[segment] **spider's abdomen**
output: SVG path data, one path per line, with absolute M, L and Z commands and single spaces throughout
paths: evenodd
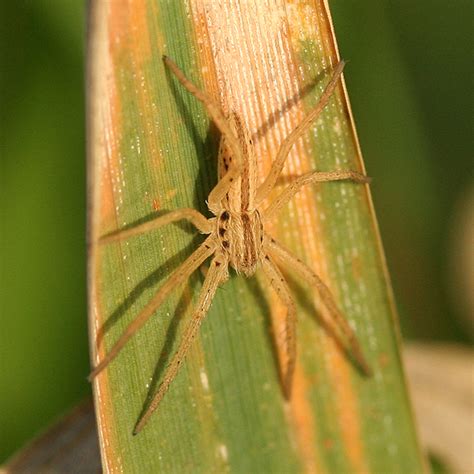
M 263 244 L 263 228 L 260 216 L 258 211 L 249 211 L 237 213 L 233 213 L 226 210 L 217 217 L 217 233 L 223 251 L 228 255 L 231 266 L 238 272 L 243 272 L 247 277 L 255 273 L 257 264 L 261 256 Z

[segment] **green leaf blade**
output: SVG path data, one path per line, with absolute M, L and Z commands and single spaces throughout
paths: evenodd
M 332 183 L 303 190 L 267 229 L 319 273 L 332 290 L 339 305 L 354 327 L 376 373 L 372 380 L 361 376 L 320 324 L 316 313 L 325 311 L 314 292 L 288 272 L 299 307 L 298 343 L 299 356 L 292 401 L 285 402 L 278 377 L 279 344 L 284 308 L 262 279 L 248 281 L 234 274 L 218 293 L 185 363 L 150 422 L 138 436 L 132 436 L 133 427 L 163 376 L 163 371 L 177 346 L 203 280 L 199 271 L 163 305 L 94 384 L 104 464 L 109 471 L 146 472 L 378 472 L 402 466 L 410 473 L 423 470 L 399 361 L 393 305 L 369 195 L 361 185 Z M 226 111 L 237 110 L 245 119 L 256 140 L 256 152 L 261 178 L 269 169 L 279 143 L 314 104 L 337 57 L 327 10 L 323 4 L 314 0 L 305 11 L 282 7 L 276 12 L 267 11 L 259 2 L 242 5 L 229 16 L 229 5 L 192 2 L 188 9 L 177 2 L 137 1 L 126 12 L 114 5 L 93 4 L 91 46 L 103 45 L 91 53 L 90 133 L 91 183 L 91 343 L 94 362 L 104 355 L 178 264 L 203 240 L 188 226 L 169 226 L 152 233 L 109 246 L 97 246 L 98 236 L 150 217 L 154 211 L 193 207 L 205 212 L 205 199 L 216 180 L 217 137 L 201 105 L 181 88 L 165 69 L 160 56 L 165 53 L 172 57 L 191 79 L 221 101 Z M 360 154 L 343 90 L 339 90 L 310 134 L 294 147 L 285 170 L 286 177 L 311 170 L 362 169 Z M 298 95 L 315 77 L 320 78 L 306 98 Z M 107 326 L 104 344 L 97 349 L 97 330 Z

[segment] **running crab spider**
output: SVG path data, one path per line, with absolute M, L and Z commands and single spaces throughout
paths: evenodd
M 220 107 L 213 99 L 190 82 L 172 60 L 164 55 L 163 60 L 179 81 L 191 94 L 201 101 L 222 135 L 218 157 L 218 168 L 219 180 L 208 196 L 207 204 L 214 217 L 208 219 L 193 208 L 179 209 L 132 228 L 115 232 L 100 238 L 100 244 L 109 243 L 133 237 L 180 220 L 189 220 L 201 233 L 209 235 L 204 241 L 174 272 L 126 329 L 107 354 L 93 370 L 89 377 L 90 381 L 109 365 L 132 336 L 146 323 L 177 285 L 184 282 L 207 258 L 212 257 L 193 315 L 185 330 L 178 348 L 165 372 L 163 380 L 156 394 L 135 427 L 134 434 L 140 431 L 158 406 L 176 375 L 209 308 L 218 287 L 227 280 L 229 266 L 248 277 L 254 274 L 258 266 L 262 267 L 264 275 L 286 306 L 285 337 L 286 366 L 282 373 L 282 381 L 285 397 L 290 398 L 292 380 L 296 359 L 296 307 L 288 285 L 278 265 L 285 265 L 315 287 L 346 347 L 363 372 L 367 374 L 371 372 L 353 331 L 339 310 L 329 289 L 313 270 L 293 255 L 265 232 L 265 223 L 274 217 L 303 186 L 313 183 L 348 180 L 357 183 L 367 183 L 370 179 L 356 171 L 311 172 L 295 178 L 271 204 L 264 208 L 262 204 L 276 185 L 290 150 L 295 143 L 311 126 L 326 106 L 340 79 L 344 65 L 342 60 L 337 66 L 317 105 L 283 141 L 270 171 L 264 182 L 257 187 L 256 164 L 250 136 L 235 112 L 226 117 Z

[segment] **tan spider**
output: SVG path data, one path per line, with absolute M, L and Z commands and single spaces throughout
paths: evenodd
M 344 65 L 342 60 L 337 66 L 316 107 L 283 141 L 270 172 L 262 184 L 257 186 L 256 164 L 252 143 L 247 130 L 235 112 L 228 119 L 214 100 L 189 81 L 173 61 L 165 56 L 164 61 L 183 86 L 201 102 L 222 134 L 218 157 L 219 181 L 210 193 L 207 201 L 209 210 L 216 216 L 208 219 L 194 209 L 187 208 L 177 210 L 130 229 L 115 232 L 101 238 L 100 243 L 107 243 L 126 239 L 183 219 L 188 220 L 202 233 L 209 235 L 200 246 L 180 265 L 122 334 L 110 351 L 91 373 L 88 378 L 92 379 L 110 364 L 130 338 L 140 329 L 160 306 L 173 289 L 186 280 L 208 257 L 213 256 L 210 266 L 206 274 L 196 307 L 183 335 L 182 340 L 167 369 L 157 393 L 134 429 L 134 435 L 141 430 L 157 407 L 171 384 L 211 304 L 218 286 L 227 280 L 229 266 L 249 277 L 254 274 L 258 265 L 262 267 L 264 274 L 287 308 L 285 327 L 285 349 L 287 356 L 287 364 L 282 377 L 285 396 L 290 397 L 292 380 L 296 359 L 296 308 L 288 286 L 276 262 L 291 268 L 305 280 L 315 286 L 347 348 L 364 373 L 370 374 L 370 370 L 353 331 L 339 310 L 328 288 L 318 275 L 265 232 L 265 222 L 275 217 L 276 213 L 304 186 L 310 183 L 349 180 L 359 183 L 366 183 L 370 180 L 362 174 L 352 171 L 310 172 L 297 178 L 266 208 L 262 209 L 262 203 L 273 189 L 282 170 L 291 147 L 309 128 L 325 107 L 341 76 Z

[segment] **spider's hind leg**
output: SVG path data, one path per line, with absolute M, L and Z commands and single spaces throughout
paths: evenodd
M 167 66 L 174 74 L 180 83 L 203 104 L 212 119 L 222 135 L 221 140 L 225 142 L 230 151 L 232 159 L 227 172 L 216 185 L 209 195 L 208 200 L 209 207 L 214 213 L 218 209 L 219 203 L 231 186 L 240 174 L 244 159 L 241 145 L 238 138 L 232 129 L 229 120 L 225 115 L 220 106 L 215 100 L 204 91 L 201 90 L 187 78 L 181 69 L 167 56 L 163 56 L 163 60 Z
M 256 201 L 257 206 L 268 196 L 274 187 L 282 171 L 287 158 L 291 149 L 296 142 L 300 138 L 308 131 L 315 121 L 320 115 L 328 103 L 338 84 L 344 67 L 344 61 L 340 61 L 336 67 L 331 78 L 319 100 L 316 106 L 292 131 L 281 144 L 273 165 L 267 177 L 257 190 Z
M 163 56 L 163 60 L 168 68 L 172 71 L 180 83 L 203 104 L 212 119 L 224 137 L 237 162 L 237 166 L 240 167 L 242 163 L 242 155 L 239 143 L 237 138 L 231 129 L 229 122 L 219 104 L 210 96 L 205 92 L 201 90 L 187 78 L 181 69 L 167 56 Z
M 304 174 L 297 178 L 283 190 L 283 191 L 269 206 L 264 214 L 266 219 L 269 219 L 291 200 L 301 189 L 303 187 L 309 184 L 325 182 L 344 181 L 349 181 L 361 184 L 365 184 L 370 182 L 370 178 L 360 173 L 350 170 L 336 170 L 338 171 L 318 172 L 317 171 Z

